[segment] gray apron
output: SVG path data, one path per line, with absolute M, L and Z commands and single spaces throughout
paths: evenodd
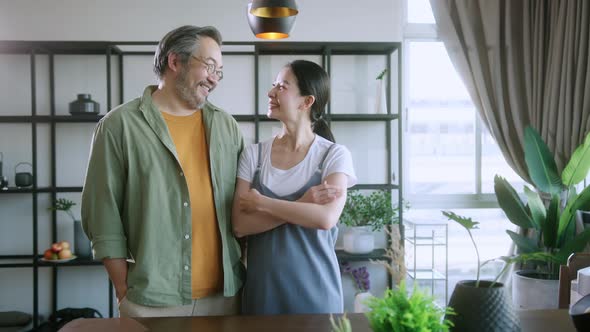
M 243 314 L 253 315 L 343 313 L 342 287 L 339 266 L 334 248 L 338 232 L 337 226 L 327 230 L 306 228 L 292 224 L 287 223 L 264 233 L 248 236 L 247 259 L 247 271 L 242 304 Z M 251 186 L 263 195 L 277 199 L 296 201 L 311 187 L 321 184 L 321 175 L 324 162 L 333 145 L 326 151 L 315 173 L 304 186 L 294 193 L 284 196 L 278 196 L 260 182 L 261 156 L 261 147 L 259 143 L 258 148 L 258 163 Z

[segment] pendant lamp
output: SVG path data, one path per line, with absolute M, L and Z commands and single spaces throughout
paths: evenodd
M 261 17 L 251 14 L 251 8 L 254 4 L 249 2 L 247 16 L 249 25 L 252 31 L 257 38 L 266 39 L 283 39 L 289 37 L 290 32 L 294 25 L 296 16 L 287 16 L 275 18 L 265 17 Z
M 297 6 L 295 0 L 252 0 L 252 6 L 249 10 L 250 13 L 255 16 L 267 18 L 278 18 L 294 16 L 298 14 Z

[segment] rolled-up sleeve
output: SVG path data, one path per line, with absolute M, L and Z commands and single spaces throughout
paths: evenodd
M 126 171 L 122 149 L 121 136 L 114 135 L 105 124 L 104 119 L 97 126 L 94 132 L 90 154 L 82 196 L 81 212 L 82 216 L 82 227 L 91 241 L 95 259 L 100 260 L 104 258 L 126 258 L 128 254 L 127 243 L 121 216 L 123 206 Z

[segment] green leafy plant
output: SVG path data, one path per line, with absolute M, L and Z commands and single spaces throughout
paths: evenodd
M 384 190 L 379 190 L 374 192 L 369 195 L 362 195 L 359 190 L 352 190 L 348 192 L 345 208 L 340 218 L 340 222 L 345 225 L 350 227 L 361 226 L 370 226 L 373 231 L 381 230 L 385 227 L 399 222 L 399 207 L 392 205 L 392 199 L 391 192 Z
M 477 274 L 475 287 L 479 287 L 481 264 L 479 252 L 476 244 L 472 235 L 471 230 L 478 229 L 479 222 L 473 221 L 472 218 L 463 217 L 458 215 L 453 212 L 449 211 L 445 211 L 441 212 L 450 220 L 453 220 L 462 226 L 466 229 L 473 244 L 476 252 L 477 260 Z
M 590 228 L 576 235 L 575 221 L 576 210 L 590 210 L 590 186 L 586 186 L 578 195 L 575 187 L 587 177 L 590 166 L 590 132 L 586 137 L 582 145 L 577 147 L 561 173 L 558 170 L 553 155 L 537 131 L 531 127 L 526 127 L 524 145 L 525 159 L 529 174 L 535 187 L 547 197 L 548 204 L 544 204 L 540 195 L 526 186 L 523 188 L 528 203 L 523 203 L 516 191 L 505 179 L 497 175 L 494 179 L 494 188 L 499 205 L 513 224 L 522 228 L 524 234 L 533 233 L 532 238 L 507 230 L 508 234 L 518 248 L 519 255 L 504 260 L 511 262 L 520 262 L 527 261 L 532 263 L 537 271 L 548 275 L 549 279 L 558 279 L 559 264 L 565 264 L 570 254 L 581 251 L 590 241 Z
M 387 69 L 384 69 L 376 78 L 376 80 L 382 80 L 387 72 Z
M 434 303 L 434 299 L 415 288 L 410 296 L 406 292 L 405 282 L 402 282 L 397 290 L 387 289 L 383 298 L 372 298 L 367 301 L 368 307 L 372 310 L 365 314 L 369 321 L 371 327 L 374 332 L 444 332 L 448 331 L 452 324 L 449 320 L 442 320 L 445 313 L 448 315 L 453 314 L 451 307 L 444 310 L 440 308 Z
M 334 319 L 331 313 L 330 316 L 330 321 L 332 329 L 331 331 L 334 332 L 352 332 L 350 321 L 346 316 L 345 312 L 341 317 L 334 320 Z
M 48 208 L 49 210 L 62 211 L 66 213 L 71 217 L 73 221 L 77 221 L 71 209 L 76 203 L 70 200 L 62 198 L 55 200 L 53 206 L 52 206 Z

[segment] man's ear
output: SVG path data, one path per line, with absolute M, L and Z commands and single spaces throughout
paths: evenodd
M 169 69 L 173 72 L 178 73 L 181 69 L 183 65 L 181 57 L 176 53 L 172 52 L 168 54 L 167 64 Z

